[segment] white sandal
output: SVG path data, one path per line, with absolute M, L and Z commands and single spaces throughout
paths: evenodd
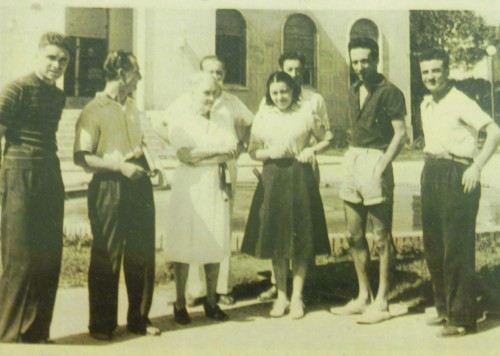
M 304 317 L 305 312 L 304 311 L 304 305 L 302 301 L 302 300 L 295 302 L 293 300 L 290 306 L 290 312 L 289 314 L 292 319 L 300 319 L 303 317 Z
M 272 317 L 281 317 L 285 315 L 289 308 L 290 303 L 286 300 L 284 301 L 278 300 L 273 303 L 273 306 L 269 314 Z

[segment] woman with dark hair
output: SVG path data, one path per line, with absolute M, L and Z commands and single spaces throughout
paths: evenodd
M 242 252 L 260 258 L 271 258 L 276 279 L 278 296 L 269 315 L 273 317 L 282 317 L 289 309 L 291 318 L 298 319 L 304 316 L 304 306 L 302 300 L 302 291 L 309 261 L 317 254 L 330 254 L 330 247 L 322 202 L 311 164 L 316 152 L 328 146 L 330 141 L 324 137 L 327 131 L 308 103 L 300 103 L 300 87 L 286 72 L 273 72 L 267 82 L 266 105 L 261 108 L 254 119 L 248 152 L 252 158 L 263 162 L 263 171 L 253 198 L 242 246 Z M 290 303 L 287 296 L 287 277 L 290 259 L 293 267 L 293 288 Z M 319 142 L 313 146 L 309 146 L 311 135 Z

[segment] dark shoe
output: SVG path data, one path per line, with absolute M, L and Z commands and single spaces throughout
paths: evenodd
M 226 313 L 225 314 L 216 303 L 215 306 L 211 306 L 207 303 L 205 301 L 204 306 L 204 308 L 206 317 L 213 319 L 217 321 L 226 321 L 230 318 L 229 317 Z
M 477 332 L 477 327 L 475 326 L 445 326 L 438 334 L 439 337 L 451 337 L 464 336 L 469 334 L 473 334 Z
M 227 305 L 234 305 L 236 302 L 234 296 L 231 294 L 221 294 L 218 301 L 220 304 Z
M 195 307 L 204 303 L 205 299 L 205 297 L 199 297 L 197 298 L 188 298 L 187 302 L 187 306 L 190 307 Z
M 38 342 L 40 344 L 55 344 L 55 341 L 51 339 L 47 338 L 48 339 L 43 339 Z
M 135 327 L 127 326 L 127 329 L 132 333 L 140 335 L 149 336 L 157 336 L 161 335 L 161 333 L 160 329 L 154 326 L 150 323 L 149 323 L 144 327 Z
M 427 320 L 426 323 L 429 326 L 442 326 L 446 325 L 446 321 L 447 321 L 446 317 L 442 316 L 435 316 L 437 317 L 433 317 Z
M 37 340 L 22 338 L 21 336 L 21 343 L 36 344 L 55 344 L 55 340 L 54 342 L 53 340 L 48 338 L 44 339 L 35 339 Z
M 95 339 L 102 341 L 108 341 L 112 340 L 112 333 L 110 332 L 104 332 L 90 331 L 90 335 Z
M 185 325 L 191 323 L 191 319 L 188 313 L 186 308 L 183 308 L 179 310 L 176 307 L 174 303 L 174 319 L 178 324 Z

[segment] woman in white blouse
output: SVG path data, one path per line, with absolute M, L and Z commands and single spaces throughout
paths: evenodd
M 259 258 L 271 258 L 276 279 L 278 296 L 269 314 L 273 317 L 282 317 L 288 310 L 292 318 L 297 319 L 304 316 L 304 306 L 302 300 L 302 291 L 309 261 L 319 254 L 330 254 L 330 248 L 322 201 L 311 164 L 317 151 L 329 146 L 327 130 L 307 103 L 300 104 L 300 87 L 286 72 L 273 72 L 267 82 L 266 105 L 261 108 L 254 119 L 248 152 L 252 158 L 263 162 L 263 171 L 253 198 L 241 251 Z M 293 287 L 290 303 L 287 294 L 287 275 L 291 259 L 293 268 Z M 312 134 L 319 142 L 313 146 L 309 146 Z
M 224 176 L 224 163 L 235 157 L 237 143 L 235 138 L 225 127 L 210 120 L 210 111 L 218 94 L 221 89 L 210 74 L 196 73 L 190 81 L 190 103 L 180 112 L 176 112 L 176 117 L 168 120 L 168 140 L 175 150 L 180 163 L 174 172 L 171 196 L 166 217 L 168 227 L 164 234 L 164 249 L 167 259 L 173 262 L 177 297 L 174 307 L 174 319 L 181 324 L 188 324 L 191 320 L 186 309 L 186 284 L 190 264 L 204 264 L 207 288 L 207 297 L 204 306 L 206 316 L 219 321 L 227 320 L 228 316 L 216 304 L 216 289 L 220 263 L 229 253 L 230 226 L 229 201 Z

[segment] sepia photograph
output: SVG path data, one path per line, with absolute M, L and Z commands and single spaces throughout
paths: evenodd
M 5 355 L 233 355 L 237 354 L 352 355 L 497 355 L 500 332 L 500 6 L 496 1 L 397 1 L 255 0 L 121 1 L 103 0 L 0 0 L 0 354 Z

